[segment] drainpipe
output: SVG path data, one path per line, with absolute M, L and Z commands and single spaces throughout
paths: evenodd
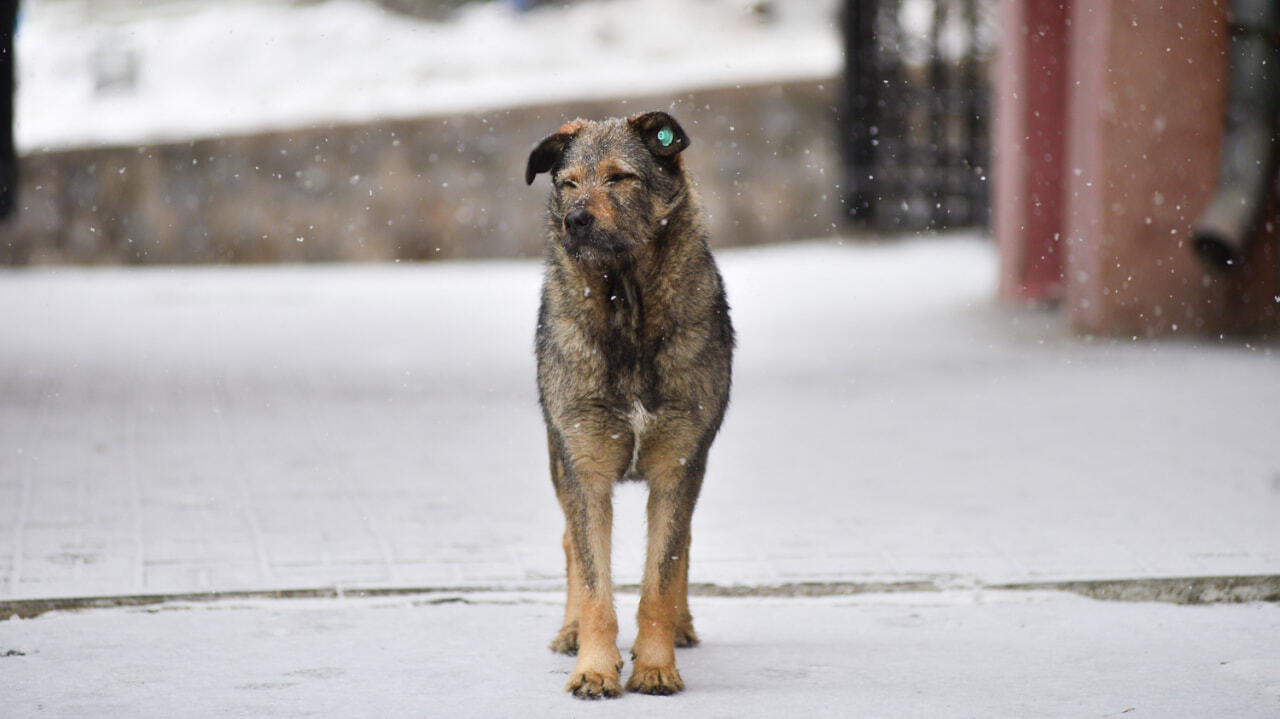
M 1206 265 L 1219 270 L 1226 270 L 1240 265 L 1270 199 L 1275 171 L 1277 113 L 1280 108 L 1280 89 L 1276 85 L 1280 74 L 1280 50 L 1277 46 L 1280 30 L 1280 0 L 1232 0 L 1230 8 L 1231 30 L 1229 62 L 1229 82 L 1224 133 L 1222 141 L 1217 189 L 1207 209 L 1191 229 L 1194 252 Z

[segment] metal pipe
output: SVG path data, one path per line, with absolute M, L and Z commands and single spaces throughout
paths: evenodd
M 1224 270 L 1239 266 L 1268 203 L 1275 173 L 1277 113 L 1280 108 L 1280 66 L 1280 49 L 1277 45 L 1277 34 L 1280 30 L 1280 0 L 1232 0 L 1230 11 L 1231 27 L 1228 94 L 1217 189 L 1207 208 L 1191 229 L 1194 251 L 1204 263 L 1216 269 Z

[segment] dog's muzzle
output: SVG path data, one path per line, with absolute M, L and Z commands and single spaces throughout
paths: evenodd
M 595 218 L 586 208 L 578 208 L 569 212 L 564 219 L 564 226 L 567 234 L 572 237 L 584 239 L 594 224 Z
M 622 249 L 624 245 L 614 233 L 608 231 L 597 222 L 594 214 L 588 209 L 579 207 L 572 210 L 565 215 L 563 223 L 564 227 L 563 244 L 567 252 L 580 261 L 597 262 L 616 256 Z

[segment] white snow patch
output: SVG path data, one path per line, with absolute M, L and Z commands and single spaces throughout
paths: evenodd
M 832 0 L 779 2 L 767 21 L 740 0 L 615 0 L 516 12 L 504 3 L 469 4 L 444 23 L 418 20 L 358 0 L 294 3 L 277 0 L 231 0 L 217 3 L 171 2 L 136 6 L 43 0 L 27 4 L 17 38 L 18 77 L 16 140 L 20 151 L 104 144 L 129 144 L 388 118 L 489 110 L 573 99 L 623 98 L 718 86 L 833 76 L 840 66 L 839 37 Z
M 687 690 L 673 698 L 626 695 L 605 705 L 579 705 L 561 690 L 576 660 L 547 651 L 545 643 L 560 622 L 559 596 L 538 594 L 472 594 L 370 599 L 243 601 L 50 614 L 26 621 L 0 621 L 0 648 L 14 651 L 3 662 L 6 709 L 13 715 L 98 716 L 105 712 L 145 718 L 188 716 L 195 705 L 202 716 L 595 716 L 982 716 L 1274 716 L 1276 701 L 1274 641 L 1280 626 L 1280 608 L 1267 604 L 1202 607 L 1094 602 L 1071 596 L 987 596 L 983 602 L 949 594 L 806 600 L 693 598 L 692 609 L 703 644 L 676 656 Z M 635 595 L 621 596 L 619 643 L 626 648 L 635 635 Z

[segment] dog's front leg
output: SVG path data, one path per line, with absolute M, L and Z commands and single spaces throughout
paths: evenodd
M 700 457 L 664 451 L 647 469 L 650 487 L 647 510 L 648 532 L 647 554 L 637 619 L 638 633 L 633 650 L 634 668 L 627 685 L 628 691 L 652 694 L 671 694 L 683 690 L 684 684 L 675 665 L 674 647 L 679 637 L 685 647 L 696 642 L 686 597 L 691 518 L 702 478 L 703 464 Z
M 619 678 L 622 662 L 617 647 L 618 626 L 613 598 L 611 573 L 612 486 L 619 471 L 613 470 L 611 462 L 604 465 L 588 460 L 577 462 L 566 493 L 565 502 L 572 551 L 582 582 L 578 604 L 579 621 L 577 663 L 565 689 L 581 698 L 617 697 L 621 692 Z

